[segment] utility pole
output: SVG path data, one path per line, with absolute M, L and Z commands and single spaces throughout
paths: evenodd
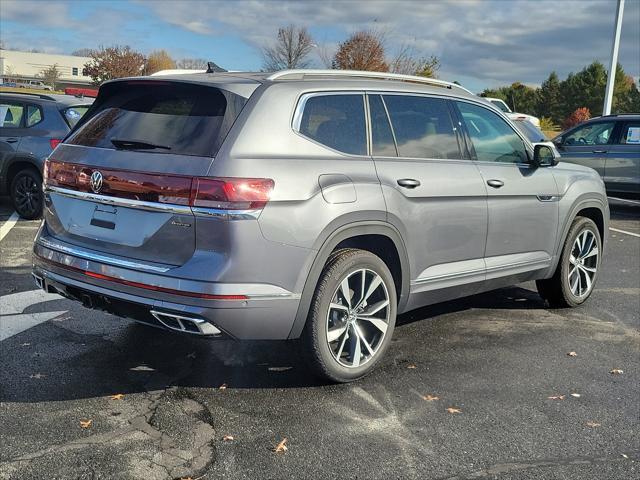
M 616 14 L 616 19 L 610 65 L 607 81 L 603 111 L 603 115 L 610 115 L 611 110 L 617 63 L 619 44 L 620 36 L 625 0 L 618 0 Z

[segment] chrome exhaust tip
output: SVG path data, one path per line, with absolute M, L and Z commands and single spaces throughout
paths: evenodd
M 151 310 L 150 312 L 156 320 L 158 320 L 162 325 L 168 329 L 185 333 L 206 336 L 214 336 L 222 334 L 220 330 L 210 323 L 203 319 L 183 316 L 172 313 Z

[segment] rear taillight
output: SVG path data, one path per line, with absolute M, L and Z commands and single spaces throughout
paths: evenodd
M 56 148 L 62 141 L 61 139 L 55 139 L 53 138 L 49 140 L 50 146 L 52 150 Z
M 141 172 L 89 166 L 46 159 L 44 169 L 45 186 L 63 188 L 122 198 L 151 202 L 230 210 L 251 210 L 262 209 L 269 200 L 274 186 L 274 180 L 258 178 L 213 177 L 194 177 L 156 173 Z M 103 180 L 99 187 L 92 185 L 91 178 L 95 171 L 100 171 Z
M 244 210 L 263 209 L 269 199 L 275 183 L 272 179 L 252 178 L 193 178 L 190 206 L 234 210 Z

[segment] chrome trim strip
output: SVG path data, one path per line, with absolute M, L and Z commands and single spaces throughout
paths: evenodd
M 70 247 L 52 242 L 42 237 L 36 241 L 40 246 L 66 254 L 83 259 L 125 268 L 160 273 L 168 272 L 172 267 L 161 267 L 124 259 L 111 257 L 112 256 L 92 252 L 76 247 Z
M 498 271 L 514 268 L 529 266 L 540 264 L 543 268 L 549 266 L 551 258 L 547 259 L 541 259 L 519 262 L 509 263 L 511 264 L 496 265 L 491 267 L 487 267 L 485 271 L 488 273 L 492 273 Z
M 167 204 L 127 199 L 72 190 L 59 187 L 49 186 L 45 188 L 45 193 L 51 192 L 70 197 L 88 201 L 117 206 L 153 211 L 158 211 L 186 215 L 191 215 L 192 212 L 189 206 L 173 204 Z
M 258 209 L 248 210 L 236 210 L 220 209 L 200 207 L 192 207 L 191 210 L 195 216 L 225 218 L 229 220 L 236 220 L 257 219 L 262 211 Z
M 537 199 L 542 202 L 550 202 L 559 201 L 560 197 L 558 195 L 548 194 L 539 194 L 541 195 L 537 195 Z
M 459 272 L 439 275 L 435 276 L 419 278 L 412 282 L 415 285 L 419 285 L 432 282 L 459 279 L 483 273 L 487 270 L 483 268 L 481 269 L 476 269 L 463 272 Z

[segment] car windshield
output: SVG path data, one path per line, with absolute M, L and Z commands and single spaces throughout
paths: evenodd
M 511 111 L 504 101 L 498 99 L 496 100 L 490 100 L 492 104 L 496 106 L 502 111 L 506 113 L 511 113 Z
M 72 129 L 76 124 L 82 117 L 87 111 L 91 105 L 86 105 L 79 105 L 66 108 L 62 112 L 64 118 L 67 123 Z
M 518 120 L 513 122 L 518 129 L 522 133 L 532 142 L 539 142 L 546 141 L 546 138 L 543 132 L 530 122 L 527 120 Z

